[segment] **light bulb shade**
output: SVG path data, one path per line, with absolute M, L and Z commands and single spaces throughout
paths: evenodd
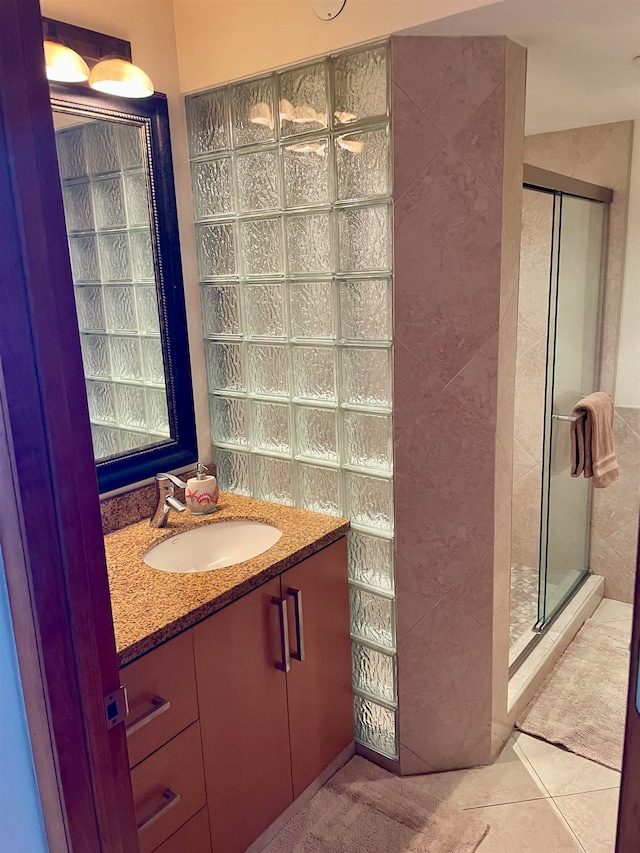
M 90 75 L 89 67 L 82 57 L 75 51 L 59 43 L 46 40 L 44 46 L 46 73 L 47 78 L 52 81 L 71 83 L 88 81 Z
M 129 62 L 121 59 L 114 58 L 101 61 L 94 66 L 89 77 L 89 85 L 96 90 L 121 97 L 132 98 L 144 98 L 153 95 L 154 91 L 153 83 L 143 70 Z

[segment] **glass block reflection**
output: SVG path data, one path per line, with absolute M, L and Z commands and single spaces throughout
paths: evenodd
M 122 227 L 126 226 L 126 220 L 122 182 L 120 176 L 95 180 L 92 185 L 93 193 L 93 206 L 96 228 L 100 230 Z M 146 185 L 145 187 L 145 202 L 146 200 Z
M 185 103 L 190 152 L 192 156 L 202 155 L 215 150 L 229 147 L 229 135 L 227 113 L 226 92 L 223 88 L 215 91 L 186 97 Z
M 140 346 L 140 340 L 134 336 L 114 336 L 110 336 L 110 348 L 112 372 L 115 378 L 136 381 L 143 380 L 142 360 Z M 158 346 L 161 341 L 157 340 Z
M 116 400 L 118 421 L 120 425 L 142 428 L 148 425 L 145 410 L 145 388 L 133 385 L 116 384 L 114 387 Z M 160 394 L 165 395 L 163 390 Z
M 369 407 L 391 408 L 391 359 L 390 350 L 386 349 L 360 348 L 344 348 L 341 353 L 342 359 L 341 381 L 342 385 L 342 402 L 353 405 Z
M 321 129 L 327 126 L 327 91 L 325 62 L 297 68 L 282 72 L 279 76 L 280 92 L 279 112 L 281 132 L 282 136 L 293 135 Z
M 232 170 L 230 157 L 219 157 L 215 159 L 191 163 L 194 212 L 196 221 L 220 215 L 230 215 L 234 209 L 234 201 L 232 185 Z
M 287 363 L 287 351 L 286 346 L 249 344 L 248 349 L 249 373 L 249 386 L 252 393 L 262 396 L 289 397 L 289 385 Z
M 342 340 L 359 342 L 370 341 L 391 341 L 392 334 L 391 315 L 391 282 L 387 279 L 371 279 L 362 281 L 346 280 L 340 282 L 340 336 Z
M 373 649 L 354 641 L 352 645 L 352 658 L 353 684 L 354 688 L 390 703 L 395 703 L 396 699 L 395 672 L 395 661 L 393 656 Z
M 272 276 L 282 274 L 283 270 L 281 238 L 281 226 L 279 218 L 240 221 L 240 240 L 243 274 L 247 276 L 255 276 L 259 275 Z
M 339 260 L 340 270 L 344 272 L 375 271 L 385 271 L 391 268 L 390 212 L 387 205 L 379 205 L 370 207 L 342 209 L 338 213 L 339 245 Z
M 115 400 L 113 384 L 109 382 L 87 380 L 86 384 L 88 403 L 90 418 L 94 421 L 107 422 L 111 422 L 115 423 L 116 419 L 115 410 Z
M 334 463 L 338 463 L 337 424 L 337 412 L 333 409 L 304 406 L 295 406 L 296 439 L 296 455 L 310 459 L 316 459 Z
M 300 400 L 319 400 L 331 402 L 337 400 L 336 383 L 336 356 L 334 347 L 307 347 L 297 346 L 292 349 L 293 362 L 294 396 Z
M 338 192 L 338 200 L 357 200 L 390 194 L 390 165 L 388 131 L 386 127 L 381 129 L 340 135 L 336 139 L 336 161 Z
M 274 88 L 274 81 L 273 76 L 234 85 L 231 90 L 231 107 L 233 138 L 235 146 L 254 144 L 275 139 Z
M 138 226 L 149 226 L 150 217 L 146 177 L 143 172 L 137 172 L 124 175 L 124 184 L 127 218 L 127 224 L 133 227 Z
M 391 416 L 357 411 L 344 410 L 342 414 L 343 422 L 343 463 L 357 467 L 375 469 L 388 473 L 392 471 L 392 447 Z
M 396 723 L 395 712 L 369 700 L 355 693 L 354 700 L 355 734 L 356 740 L 364 745 L 393 759 L 397 758 L 398 750 L 397 746 Z
M 298 339 L 333 340 L 336 336 L 336 311 L 334 289 L 334 285 L 332 281 L 310 282 L 290 282 L 289 287 L 289 305 L 291 338 Z
M 204 336 L 210 338 L 234 336 L 239 336 L 241 332 L 240 305 L 240 292 L 239 285 L 235 284 L 216 285 L 212 284 L 202 284 L 201 289 L 201 298 Z
M 100 267 L 103 281 L 118 281 L 131 280 L 132 276 L 129 252 L 129 245 L 126 232 L 119 232 L 115 233 L 102 233 L 97 235 L 100 260 Z
M 351 529 L 348 534 L 349 566 L 349 577 L 353 580 L 366 585 L 390 591 L 394 589 L 393 572 L 393 544 L 392 540 L 375 536 Z
M 339 471 L 333 468 L 326 468 L 297 462 L 296 469 L 298 488 L 298 495 L 299 505 L 308 510 L 336 516 L 340 516 L 340 496 Z
M 74 283 L 95 282 L 100 281 L 100 272 L 98 260 L 97 240 L 95 235 L 82 236 L 78 235 L 69 237 L 69 244 L 70 258 Z
M 239 204 L 241 211 L 246 212 L 277 209 L 280 205 L 278 154 L 277 149 L 268 151 L 260 151 L 239 155 L 236 160 Z
M 164 362 L 161 342 L 159 338 L 141 338 L 140 343 L 144 380 L 150 383 L 164 385 L 165 380 L 164 367 Z
M 63 195 L 65 219 L 68 232 L 92 230 L 94 225 L 93 212 L 91 197 L 91 184 L 86 181 L 63 184 Z
M 347 515 L 354 525 L 385 533 L 393 533 L 392 484 L 391 480 L 374 477 L 345 470 L 344 474 Z
M 287 217 L 285 222 L 287 255 L 287 270 L 290 275 L 310 274 L 326 272 L 331 272 L 332 268 L 331 257 L 331 245 L 330 214 L 325 212 Z
M 214 458 L 217 468 L 217 478 L 222 490 L 244 495 L 251 495 L 249 460 L 249 454 L 232 451 L 220 448 L 215 448 Z
M 99 377 L 106 378 L 110 377 L 110 366 L 108 346 L 108 340 L 105 335 L 91 334 L 81 334 L 81 344 L 83 363 L 85 376 L 99 378 Z
M 120 155 L 118 143 L 118 125 L 108 121 L 94 121 L 83 125 L 86 158 L 90 175 L 98 175 L 120 171 Z
M 284 177 L 285 208 L 305 207 L 329 203 L 329 138 L 294 143 L 282 149 Z
M 79 328 L 82 331 L 102 331 L 106 330 L 105 318 L 102 297 L 102 288 L 99 286 L 81 286 L 74 289 Z
M 248 409 L 249 402 L 244 398 L 225 397 L 218 395 L 210 395 L 211 430 L 214 442 L 242 446 L 248 446 L 249 442 L 248 437 L 249 420 Z
M 148 429 L 152 432 L 168 436 L 170 431 L 166 394 L 165 389 L 146 388 L 144 390 L 146 400 L 147 412 L 147 423 Z
M 334 59 L 334 75 L 335 97 L 333 115 L 334 123 L 338 125 L 347 125 L 362 119 L 377 116 L 385 116 L 387 112 L 387 46 L 381 46 L 354 53 L 343 53 Z
M 91 433 L 95 459 L 102 459 L 116 454 L 120 451 L 119 438 L 120 430 L 113 428 L 106 427 L 95 424 L 91 424 Z
M 257 449 L 275 452 L 290 455 L 291 451 L 290 420 L 290 407 L 286 404 L 282 404 L 253 400 L 251 404 L 253 437 L 253 446 Z
M 139 285 L 134 288 L 136 297 L 137 314 L 138 322 L 138 329 L 141 334 L 150 335 L 160 335 L 159 312 L 157 294 L 155 286 Z
M 107 327 L 109 331 L 118 332 L 124 331 L 133 332 L 137 331 L 137 324 L 135 306 L 135 288 L 131 285 L 122 286 L 111 285 L 103 287 L 103 293 L 105 308 Z
M 254 454 L 252 458 L 253 464 L 255 496 L 261 499 L 288 505 L 293 505 L 292 470 L 292 463 L 285 460 Z
M 155 271 L 153 253 L 151 241 L 151 235 L 149 229 L 141 230 L 129 230 L 129 236 L 132 271 L 134 280 L 139 281 L 151 281 L 155 282 Z
M 56 132 L 56 143 L 60 175 L 63 180 L 77 178 L 88 174 L 85 155 L 83 128 L 66 128 Z
M 245 284 L 244 289 L 248 335 L 252 337 L 259 337 L 280 338 L 285 336 L 284 299 L 284 286 L 278 282 L 273 284 Z
M 350 597 L 351 631 L 352 635 L 369 641 L 385 648 L 393 649 L 395 643 L 394 610 L 393 600 L 373 593 L 360 587 L 350 586 L 349 593 Z

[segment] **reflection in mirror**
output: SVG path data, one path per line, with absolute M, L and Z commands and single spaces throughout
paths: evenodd
M 170 433 L 150 216 L 151 205 L 145 161 L 146 144 L 144 126 L 134 121 L 96 119 L 54 111 L 54 123 L 66 222 L 95 458 L 100 460 L 168 440 Z

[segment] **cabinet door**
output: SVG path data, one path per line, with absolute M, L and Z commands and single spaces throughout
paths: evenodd
M 286 675 L 275 666 L 280 659 L 280 615 L 271 598 L 280 599 L 280 578 L 275 578 L 194 627 L 194 645 L 207 794 L 213 851 L 217 853 L 241 853 L 293 802 L 289 744 Z
M 346 538 L 341 539 L 281 575 L 282 595 L 288 600 L 290 646 L 292 654 L 288 683 L 290 735 L 294 797 L 298 797 L 305 789 L 353 739 L 353 716 Z M 304 661 L 294 659 L 297 646 L 295 604 L 296 589 L 301 592 L 301 630 L 304 646 Z

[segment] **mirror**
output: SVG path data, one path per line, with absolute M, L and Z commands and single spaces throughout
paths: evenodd
M 190 464 L 196 460 L 195 426 L 166 99 L 162 94 L 134 103 L 81 88 L 57 84 L 51 86 L 54 127 L 92 435 L 101 492 L 131 484 L 163 470 Z

